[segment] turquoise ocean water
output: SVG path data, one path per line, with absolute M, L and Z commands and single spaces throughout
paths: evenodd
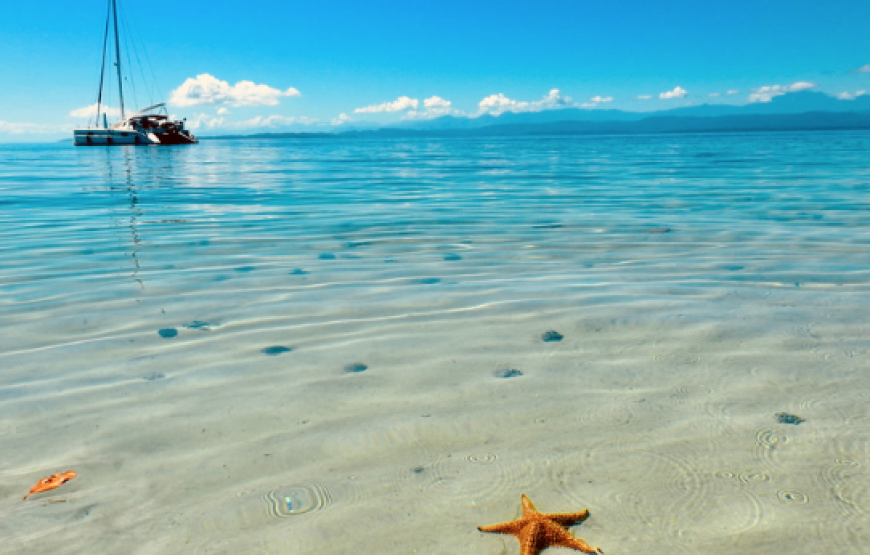
M 186 148 L 74 148 L 69 145 L 0 145 L 0 537 L 0 553 L 512 553 L 518 549 L 513 538 L 479 533 L 475 526 L 513 519 L 524 492 L 546 513 L 590 509 L 593 517 L 573 532 L 611 553 L 866 553 L 870 525 L 870 132 L 815 132 L 653 136 L 374 140 L 359 139 L 206 141 Z M 79 477 L 53 492 L 20 499 L 42 477 L 73 468 Z

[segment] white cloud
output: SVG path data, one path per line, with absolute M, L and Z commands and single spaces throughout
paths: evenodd
M 303 116 L 301 117 L 276 115 L 271 115 L 267 116 L 256 116 L 247 120 L 232 122 L 227 126 L 237 128 L 272 127 L 298 124 L 305 125 L 309 125 L 317 121 Z
M 305 125 L 309 125 L 316 122 L 316 120 L 303 116 L 299 117 L 276 115 L 258 116 L 245 120 L 237 121 L 229 121 L 222 117 L 217 117 L 206 114 L 200 113 L 187 121 L 187 127 L 194 130 L 199 129 L 240 129 L 263 128 L 273 128 L 279 126 L 298 124 Z
M 721 93 L 717 92 L 710 92 L 712 93 L 708 93 L 708 97 L 717 97 L 721 96 Z
M 353 113 L 372 113 L 395 112 L 406 110 L 416 109 L 419 105 L 419 100 L 410 98 L 406 96 L 403 96 L 392 102 L 386 102 L 379 105 L 373 105 L 355 109 Z
M 613 97 L 611 96 L 603 97 L 599 95 L 600 96 L 595 96 L 589 99 L 590 102 L 597 103 L 604 103 L 613 101 Z
M 664 99 L 683 98 L 688 94 L 686 90 L 682 89 L 680 86 L 676 86 L 673 90 L 665 92 L 660 93 L 659 96 L 660 99 Z
M 573 105 L 573 101 L 570 97 L 562 95 L 558 89 L 553 89 L 539 101 L 519 101 L 508 98 L 502 93 L 490 95 L 479 102 L 479 113 L 484 114 L 499 115 L 506 112 L 520 113 L 521 112 L 534 112 Z
M 300 96 L 299 90 L 291 87 L 283 91 L 268 86 L 264 84 L 256 84 L 251 81 L 242 80 L 231 86 L 228 82 L 220 80 L 209 74 L 201 74 L 194 78 L 189 78 L 179 87 L 171 93 L 169 103 L 175 106 L 184 107 L 188 106 L 228 104 L 234 106 L 273 106 L 279 104 L 279 98 L 283 96 L 289 97 Z
M 405 119 L 430 119 L 447 115 L 460 116 L 465 116 L 466 113 L 452 107 L 452 102 L 436 96 L 432 96 L 424 101 L 425 110 L 421 112 L 412 111 L 408 113 Z
M 73 130 L 69 126 L 63 125 L 52 125 L 28 123 L 22 123 L 8 122 L 0 120 L 0 134 L 12 134 L 16 135 L 23 134 L 46 134 L 69 133 Z
M 784 86 L 779 85 L 765 86 L 753 89 L 749 97 L 749 102 L 770 102 L 772 98 L 789 93 L 810 89 L 815 87 L 816 83 L 806 82 L 797 82 Z
M 409 120 L 431 119 L 447 115 L 467 115 L 463 112 L 452 107 L 452 102 L 437 96 L 433 96 L 423 101 L 424 110 L 420 111 L 414 110 L 410 110 L 403 115 L 402 119 Z
M 230 111 L 225 107 L 221 107 L 217 110 L 217 114 L 220 115 L 226 115 L 230 114 Z
M 223 127 L 226 122 L 225 118 L 212 116 L 210 115 L 200 113 L 187 120 L 186 127 L 192 130 L 209 129 L 213 129 Z
M 418 111 L 420 107 L 420 101 L 406 96 L 399 97 L 394 101 L 355 109 L 353 113 L 381 113 L 404 112 L 401 119 L 429 119 L 451 114 L 456 115 L 464 113 L 452 107 L 452 102 L 434 95 L 422 101 L 423 109 Z M 342 114 L 338 117 L 333 119 L 333 125 L 341 125 L 351 120 L 346 114 Z
M 535 101 L 531 103 L 535 108 L 546 109 L 550 109 L 560 107 L 571 106 L 573 102 L 572 98 L 561 94 L 561 92 L 557 89 L 552 89 L 547 95 L 539 101 Z
M 838 99 L 843 100 L 853 100 L 868 93 L 864 90 L 860 90 L 852 93 L 845 91 L 835 95 Z
M 341 113 L 340 115 L 336 117 L 331 120 L 332 125 L 336 126 L 345 124 L 351 122 L 352 118 L 345 113 Z
M 437 96 L 433 96 L 424 100 L 424 107 L 429 108 L 448 108 L 453 104 L 449 101 L 444 99 Z
M 91 105 L 83 108 L 75 109 L 69 112 L 69 116 L 80 118 L 91 118 L 96 116 L 97 104 L 95 103 Z M 120 117 L 120 109 L 103 105 L 101 108 L 101 113 L 105 113 L 108 118 L 114 118 L 116 119 Z
M 864 73 L 870 73 L 870 64 L 866 64 L 854 70 L 855 72 Z
M 637 98 L 641 100 L 647 100 L 652 98 L 652 96 L 650 95 L 645 94 L 643 95 L 638 95 Z
M 727 95 L 734 95 L 739 94 L 740 91 L 735 89 L 731 89 L 726 92 Z
M 502 93 L 497 93 L 499 94 L 490 95 L 479 102 L 479 108 L 481 112 L 494 111 L 500 113 L 504 111 L 509 111 L 510 109 L 519 105 L 528 105 L 528 103 L 520 103 L 514 100 L 509 99 Z

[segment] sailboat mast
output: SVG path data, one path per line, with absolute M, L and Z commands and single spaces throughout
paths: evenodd
M 98 93 L 95 125 L 99 128 L 102 103 L 103 83 L 104 83 L 105 69 L 106 55 L 111 9 L 107 10 L 107 15 L 104 33 L 104 38 L 102 52 L 102 61 Z
M 114 24 L 114 30 L 116 49 L 116 62 L 120 104 L 121 116 L 121 121 L 125 121 L 125 114 L 124 107 L 122 83 L 121 66 L 120 45 L 118 32 L 117 9 L 116 0 L 112 0 Z

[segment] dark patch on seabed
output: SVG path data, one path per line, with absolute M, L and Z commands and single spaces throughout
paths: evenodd
M 503 370 L 498 370 L 494 373 L 495 377 L 507 379 L 508 378 L 512 378 L 521 376 L 524 374 L 520 370 L 514 369 L 501 369 Z
M 88 517 L 94 510 L 98 505 L 97 503 L 93 503 L 79 509 L 73 513 L 72 518 L 74 520 L 82 520 Z
M 276 356 L 290 351 L 293 349 L 283 346 L 272 346 L 261 349 L 261 352 L 267 355 L 272 356 Z
M 174 328 L 165 328 L 159 330 L 158 333 L 162 338 L 173 338 L 178 335 L 178 331 Z
M 788 413 L 783 412 L 775 414 L 779 423 L 783 424 L 787 424 L 798 425 L 806 421 L 805 419 L 799 416 Z
M 543 333 L 541 337 L 542 341 L 547 342 L 558 342 L 562 340 L 564 336 L 556 331 L 550 330 L 544 333 Z
M 367 365 L 360 363 L 353 363 L 345 366 L 343 370 L 347 373 L 357 373 L 362 372 L 368 369 Z

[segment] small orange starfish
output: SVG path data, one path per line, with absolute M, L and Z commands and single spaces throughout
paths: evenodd
M 34 486 L 33 486 L 28 494 L 24 496 L 25 501 L 30 495 L 54 489 L 62 485 L 77 476 L 76 471 L 65 471 L 67 472 L 58 473 L 42 479 Z
M 599 548 L 594 548 L 581 539 L 573 536 L 566 528 L 583 521 L 589 517 L 589 511 L 585 510 L 575 513 L 545 514 L 538 512 L 527 496 L 523 493 L 522 498 L 523 514 L 522 518 L 506 523 L 477 527 L 480 531 L 515 535 L 519 539 L 521 550 L 521 555 L 537 555 L 548 547 L 554 546 L 572 548 L 589 554 L 602 553 Z

